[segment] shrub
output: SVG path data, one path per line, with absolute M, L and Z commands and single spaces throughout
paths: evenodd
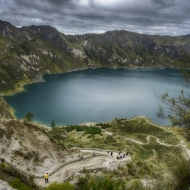
M 46 188 L 44 189 L 47 190 L 74 190 L 73 186 L 68 182 L 63 183 L 61 184 L 60 182 L 60 184 L 56 182 L 51 184 Z
M 116 141 L 113 136 L 110 136 L 110 135 L 106 137 L 106 141 L 107 143 L 111 143 L 116 142 Z
M 171 170 L 173 174 L 175 185 L 176 183 L 176 188 L 174 189 L 184 190 L 188 189 L 190 185 L 190 160 L 185 159 L 187 158 L 181 157 L 180 158 L 176 158 L 173 160 L 173 164 L 174 166 Z
M 96 127 L 86 127 L 86 133 L 89 134 L 95 135 L 96 134 L 101 134 L 101 129 L 100 129 Z
M 132 164 L 130 163 L 128 163 L 126 164 L 128 168 L 132 167 Z
M 88 135 L 87 138 L 92 138 L 93 136 L 92 135 Z
M 85 131 L 86 134 L 90 134 L 94 135 L 97 134 L 101 134 L 101 129 L 97 127 L 90 127 L 84 126 L 73 125 L 65 127 L 66 131 L 69 132 L 73 130 L 76 130 L 78 132 Z
M 111 179 L 108 177 L 104 177 L 103 179 L 100 175 L 99 177 L 97 176 L 93 177 L 87 176 L 85 178 L 83 177 L 79 178 L 79 180 L 77 184 L 76 185 L 76 189 L 79 190 L 121 190 L 125 189 L 125 181 L 124 183 L 121 179 L 120 181 Z
M 2 162 L 0 164 L 0 169 L 5 170 L 5 164 L 6 163 Z
M 26 120 L 30 122 L 31 120 L 32 122 L 33 114 L 30 112 L 28 112 L 25 117 Z
M 104 129 L 109 128 L 112 126 L 108 123 L 98 123 L 100 124 L 96 124 L 96 126 L 101 126 L 103 130 Z
M 10 171 L 10 168 L 8 164 L 4 162 L 1 162 L 0 165 L 0 170 L 5 171 Z
M 32 188 L 28 186 L 27 186 L 21 182 L 22 181 L 18 178 L 13 179 L 10 183 L 10 186 L 19 190 L 32 190 Z
M 144 186 L 143 188 L 143 183 L 139 180 L 135 179 L 129 182 L 131 183 L 128 184 L 128 188 L 126 189 L 133 190 L 145 190 Z

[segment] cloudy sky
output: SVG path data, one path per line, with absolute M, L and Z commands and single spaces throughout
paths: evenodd
M 190 0 L 0 0 L 0 20 L 7 21 L 19 27 L 33 25 L 49 25 L 54 27 L 66 34 L 102 33 L 103 32 L 113 30 L 120 30 L 122 29 L 135 32 L 149 34 L 170 35 L 174 36 L 179 35 L 190 34 Z

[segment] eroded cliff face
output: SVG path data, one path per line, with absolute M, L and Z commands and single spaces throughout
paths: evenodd
M 34 124 L 26 123 L 25 122 L 12 119 L 8 120 L 0 120 L 0 157 L 4 158 L 6 162 L 7 162 L 14 166 L 21 171 L 22 171 L 28 175 L 43 176 L 44 172 L 50 172 L 54 169 L 62 165 L 67 162 L 68 152 L 64 147 L 64 145 L 61 146 L 52 141 L 46 133 L 45 130 L 49 130 Z

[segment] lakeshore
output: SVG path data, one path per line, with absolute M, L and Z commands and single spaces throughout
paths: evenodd
M 54 120 L 57 126 L 87 122 L 104 122 L 112 119 L 116 117 L 124 117 L 131 118 L 139 115 L 143 116 L 144 115 L 152 119 L 156 124 L 169 125 L 169 122 L 157 118 L 156 114 L 158 107 L 157 101 L 153 96 L 152 90 L 153 88 L 160 93 L 164 93 L 167 91 L 172 95 L 176 96 L 184 86 L 188 86 L 188 84 L 182 76 L 179 70 L 171 69 L 152 69 L 148 68 L 131 70 L 127 69 L 102 69 L 81 70 L 69 73 L 46 75 L 44 77 L 45 82 L 32 84 L 25 86 L 25 91 L 10 97 L 5 97 L 6 101 L 12 106 L 18 119 L 24 118 L 27 112 L 32 112 L 34 116 L 34 121 L 50 126 L 52 120 Z

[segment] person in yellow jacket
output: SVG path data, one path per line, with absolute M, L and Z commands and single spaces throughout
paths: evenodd
M 48 173 L 45 173 L 44 177 L 45 181 L 45 183 L 48 183 L 49 175 Z

